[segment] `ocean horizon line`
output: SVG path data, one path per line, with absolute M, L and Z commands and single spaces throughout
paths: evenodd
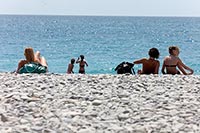
M 65 17 L 69 16 L 70 17 L 142 17 L 159 18 L 161 17 L 166 18 L 200 18 L 200 16 L 178 16 L 168 15 L 164 16 L 163 14 L 163 16 L 157 15 L 80 15 L 76 14 L 78 15 L 59 14 L 0 14 L 0 16 L 50 16 L 55 17 L 53 16 L 57 17 L 58 16 Z

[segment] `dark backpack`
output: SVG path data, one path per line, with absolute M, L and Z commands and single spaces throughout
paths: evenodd
M 128 73 L 131 74 L 135 74 L 135 72 L 133 68 L 134 64 L 132 63 L 127 62 L 123 62 L 119 64 L 115 69 L 116 72 L 117 70 L 117 74 L 124 74 Z

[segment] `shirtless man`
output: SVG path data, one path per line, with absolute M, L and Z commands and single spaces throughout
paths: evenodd
M 180 52 L 179 53 L 179 48 L 176 46 L 170 46 L 169 49 L 169 53 L 170 55 L 165 57 L 162 68 L 162 73 L 165 74 L 181 74 L 181 73 L 185 75 L 189 75 L 193 74 L 193 70 L 184 64 L 178 56 Z M 184 70 L 188 70 L 189 71 L 188 73 Z M 180 70 L 177 70 L 177 66 L 178 68 Z M 166 73 L 165 71 L 166 68 Z
M 150 57 L 148 59 L 144 58 L 137 60 L 132 63 L 137 64 L 142 64 L 142 70 L 138 70 L 138 74 L 158 74 L 160 64 L 158 60 L 155 59 L 159 58 L 159 53 L 158 49 L 154 48 L 151 48 L 149 51 L 149 55 Z

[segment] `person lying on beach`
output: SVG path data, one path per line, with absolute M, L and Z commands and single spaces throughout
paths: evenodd
M 137 64 L 142 64 L 142 70 L 138 70 L 138 74 L 158 74 L 160 63 L 158 60 L 155 59 L 159 58 L 159 52 L 157 48 L 151 48 L 149 51 L 149 58 L 147 59 L 148 58 L 144 58 L 137 60 L 136 60 L 132 63 Z
M 84 55 L 80 55 L 80 59 L 79 56 L 76 62 L 77 63 L 79 63 L 79 73 L 81 74 L 85 74 L 85 65 L 88 66 L 88 65 L 84 58 Z
M 73 71 L 75 61 L 74 57 L 72 60 L 71 58 L 71 63 L 69 63 L 67 71 L 67 74 L 75 73 Z
M 185 75 L 189 75 L 193 74 L 193 70 L 184 64 L 180 58 L 178 56 L 180 52 L 178 47 L 176 46 L 170 46 L 169 49 L 169 53 L 170 55 L 165 57 L 163 63 L 162 70 L 161 70 L 163 74 L 181 74 L 181 73 Z M 188 70 L 189 71 L 188 73 L 184 70 Z M 178 68 L 180 70 L 177 70 L 177 66 Z M 165 70 L 166 68 L 166 72 Z
M 33 48 L 29 47 L 27 48 L 25 48 L 24 53 L 26 59 L 24 60 L 20 60 L 18 64 L 18 66 L 16 72 L 19 73 L 42 73 L 47 72 L 47 70 L 48 66 L 45 58 L 40 56 L 40 52 L 38 51 L 34 54 Z M 30 69 L 34 69 L 35 70 L 30 70 Z M 28 71 L 29 70 L 31 71 Z

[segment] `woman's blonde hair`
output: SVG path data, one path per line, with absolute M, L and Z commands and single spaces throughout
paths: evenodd
M 33 48 L 29 47 L 27 48 L 25 48 L 24 54 L 26 58 L 27 61 L 30 62 L 34 62 L 35 61 Z
M 169 49 L 169 54 L 173 54 L 173 50 L 178 50 L 179 52 L 179 48 L 176 46 L 170 46 Z

